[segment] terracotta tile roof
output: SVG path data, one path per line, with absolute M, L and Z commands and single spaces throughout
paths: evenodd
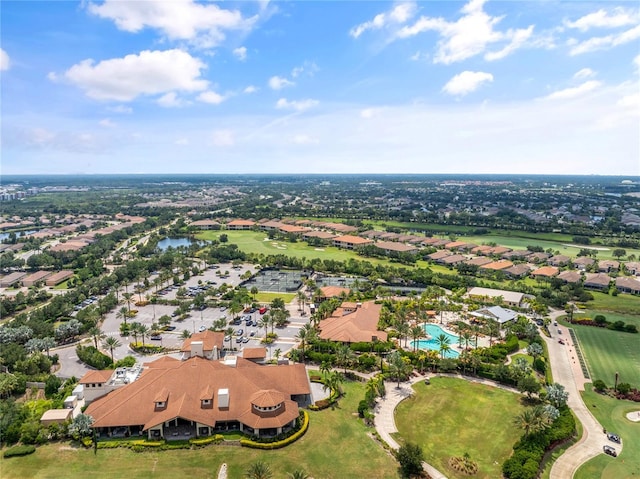
M 387 333 L 383 331 L 378 331 L 377 327 L 382 306 L 372 301 L 368 301 L 357 307 L 351 312 L 345 312 L 344 308 L 338 308 L 331 316 L 320 323 L 320 338 L 343 342 L 368 342 L 372 341 L 372 337 L 376 337 L 382 341 L 386 341 L 387 337 Z
M 330 285 L 331 286 L 325 286 L 320 289 L 321 293 L 324 298 L 329 298 L 338 297 L 342 295 L 343 293 L 347 295 L 350 293 L 350 289 L 338 286 L 334 286 Z
M 217 421 L 233 421 L 238 420 L 247 425 L 260 428 L 283 426 L 298 416 L 298 405 L 289 399 L 293 395 L 310 395 L 310 386 L 304 365 L 300 364 L 272 366 L 261 366 L 243 358 L 236 358 L 235 367 L 226 362 L 195 357 L 184 361 L 154 361 L 137 380 L 94 401 L 88 407 L 85 413 L 95 418 L 94 427 L 141 425 L 146 429 L 178 417 L 214 427 Z M 269 414 L 263 414 L 253 408 L 249 399 L 262 390 L 277 390 L 286 398 L 283 406 Z M 200 401 L 203 391 L 207 393 L 214 391 L 212 404 L 205 408 Z M 220 407 L 219 402 L 221 389 L 228 389 L 228 407 Z M 156 400 L 165 396 L 166 389 L 166 408 L 156 408 Z
M 342 236 L 334 237 L 333 241 L 336 242 L 351 244 L 358 245 L 368 244 L 372 243 L 372 240 L 351 235 L 346 235 Z
M 579 282 L 582 278 L 581 274 L 579 272 L 567 270 L 560 273 L 557 277 L 562 280 L 568 283 L 575 283 Z
M 483 265 L 479 268 L 483 269 L 498 270 L 503 270 L 509 268 L 513 266 L 513 262 L 506 260 L 500 260 L 494 262 Z
M 256 222 L 249 220 L 236 219 L 231 221 L 227 223 L 227 226 L 254 226 Z
M 88 371 L 79 381 L 80 384 L 99 383 L 106 383 L 110 379 L 113 374 L 114 370 L 94 370 L 92 371 Z
M 252 405 L 258 406 L 263 408 L 276 406 L 281 403 L 285 400 L 285 396 L 279 391 L 271 389 L 267 390 L 261 390 L 254 393 L 249 399 Z
M 195 333 L 189 338 L 185 340 L 181 349 L 182 352 L 187 352 L 191 351 L 191 343 L 194 341 L 203 341 L 203 351 L 212 351 L 215 345 L 220 352 L 223 348 L 224 336 L 225 336 L 223 332 L 216 332 L 205 330 L 207 331 Z
M 416 246 L 395 242 L 385 241 L 381 241 L 374 244 L 378 248 L 388 251 L 401 252 L 414 252 L 418 250 Z
M 531 273 L 533 276 L 546 277 L 553 277 L 558 275 L 559 271 L 560 270 L 556 267 L 552 266 L 545 266 L 535 270 Z
M 245 348 L 242 354 L 243 358 L 248 359 L 261 359 L 266 357 L 266 347 L 254 347 L 252 348 Z
M 492 262 L 493 261 L 489 258 L 485 257 L 478 257 L 465 261 L 465 264 L 472 265 L 481 266 Z

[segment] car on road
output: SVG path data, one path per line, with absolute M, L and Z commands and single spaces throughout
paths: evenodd
M 565 344 L 563 340 L 564 339 L 559 339 L 558 342 L 559 344 L 563 345 Z
M 243 338 L 242 336 L 242 341 L 243 343 L 247 343 L 249 342 L 249 338 L 245 336 Z
M 267 307 L 261 307 L 258 311 L 261 315 L 266 313 L 268 309 Z
M 604 445 L 603 448 L 604 453 L 614 457 L 617 457 L 617 453 L 615 449 L 615 448 L 612 447 L 607 445 Z
M 242 336 L 244 332 L 243 329 L 239 329 L 236 331 L 236 335 L 238 336 Z
M 607 433 L 607 438 L 611 441 L 619 444 L 621 442 L 620 438 L 617 434 L 613 433 Z
M 562 334 L 562 333 L 561 329 L 559 329 L 557 330 L 558 334 Z
M 206 326 L 203 325 L 199 327 L 199 332 L 202 332 L 206 330 L 207 329 Z
M 237 337 L 235 342 L 238 343 L 242 343 L 242 338 L 243 337 L 239 336 Z
M 252 337 L 255 336 L 256 332 L 255 331 L 251 331 L 249 335 L 250 336 Z
M 152 340 L 156 340 L 160 341 L 162 340 L 162 336 L 160 335 L 154 335 L 156 336 L 151 336 L 150 339 Z
M 166 331 L 173 331 L 177 328 L 174 326 L 167 326 L 163 329 Z

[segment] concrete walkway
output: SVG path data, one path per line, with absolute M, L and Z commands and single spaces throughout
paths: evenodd
M 400 388 L 397 388 L 397 382 L 385 382 L 386 390 L 386 394 L 384 398 L 379 398 L 374 409 L 376 430 L 383 440 L 392 448 L 396 450 L 400 447 L 390 434 L 397 432 L 395 421 L 394 412 L 397 405 L 403 400 L 411 396 L 414 392 L 412 386 L 415 383 L 425 379 L 425 377 L 419 377 L 412 377 L 409 382 L 404 382 L 400 384 Z M 443 474 L 428 463 L 423 463 L 424 469 L 432 479 L 448 479 Z
M 575 353 L 575 347 L 567 328 L 563 326 L 550 327 L 552 338 L 541 335 L 547 344 L 554 382 L 561 384 L 569 394 L 568 401 L 569 406 L 583 426 L 583 436 L 578 442 L 565 451 L 553 464 L 550 474 L 550 479 L 565 479 L 572 478 L 579 467 L 587 461 L 603 452 L 602 446 L 607 443 L 602 427 L 597 421 L 585 405 L 579 392 L 583 388 L 585 381 Z M 555 312 L 551 316 L 553 320 L 565 312 Z M 622 444 L 613 445 L 619 454 L 622 449 Z M 565 345 L 558 344 L 558 338 L 564 339 Z

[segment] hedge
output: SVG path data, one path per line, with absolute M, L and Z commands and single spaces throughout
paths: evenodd
M 301 413 L 303 416 L 303 420 L 300 429 L 288 437 L 282 440 L 269 443 L 263 443 L 246 439 L 241 439 L 240 442 L 241 446 L 251 448 L 268 450 L 281 448 L 293 443 L 303 436 L 309 428 L 309 416 L 307 412 L 301 409 Z
M 3 457 L 6 458 L 22 456 L 28 455 L 34 453 L 36 450 L 35 446 L 31 445 L 18 445 L 20 446 L 15 446 L 8 449 L 4 452 Z

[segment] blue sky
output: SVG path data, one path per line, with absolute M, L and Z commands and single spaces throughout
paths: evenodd
M 448 173 L 599 174 L 640 175 L 640 9 L 638 2 L 522 1 L 420 1 L 416 2 L 354 1 L 227 2 L 98 0 L 94 1 L 2 1 L 0 58 L 2 131 L 1 170 L 3 174 L 104 173 Z

